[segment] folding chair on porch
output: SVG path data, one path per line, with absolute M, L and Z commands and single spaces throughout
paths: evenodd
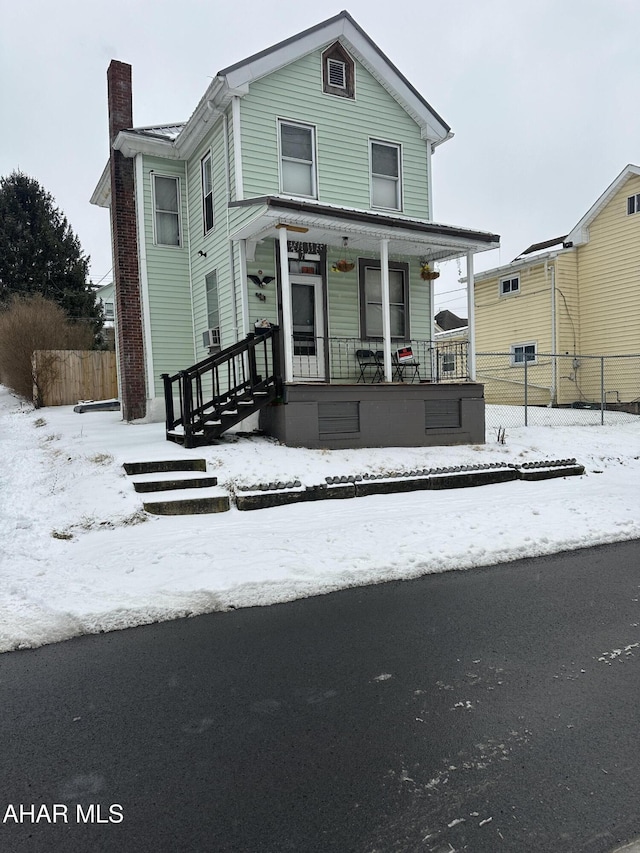
M 374 351 L 367 349 L 358 349 L 355 353 L 360 372 L 356 383 L 367 382 L 367 372 L 372 371 L 370 382 L 373 383 L 381 381 L 383 377 L 383 364 Z

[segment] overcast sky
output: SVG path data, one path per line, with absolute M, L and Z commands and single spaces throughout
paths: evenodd
M 350 0 L 348 11 L 453 129 L 455 137 L 437 149 L 433 161 L 435 221 L 500 233 L 502 249 L 476 256 L 476 269 L 487 269 L 509 261 L 529 244 L 567 233 L 627 163 L 640 163 L 640 112 L 638 108 L 640 9 L 639 0 L 449 0 L 442 2 Z M 211 79 L 220 69 L 338 13 L 343 5 L 324 6 L 309 0 L 282 0 L 274 6 L 253 1 L 149 0 L 0 0 L 0 176 L 18 169 L 36 178 L 56 199 L 90 257 L 93 282 L 112 280 L 108 212 L 88 203 L 108 156 L 106 69 L 112 57 L 133 65 L 134 123 L 138 126 L 188 119 Z M 438 284 L 436 309 L 448 308 L 466 317 L 465 301 L 458 289 L 456 262 L 448 263 Z

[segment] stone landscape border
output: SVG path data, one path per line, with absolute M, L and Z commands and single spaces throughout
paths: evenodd
M 497 463 L 430 469 L 418 469 L 390 474 L 370 474 L 326 478 L 325 484 L 303 487 L 299 481 L 263 483 L 254 486 L 236 487 L 235 502 L 237 509 L 245 511 L 287 505 L 300 502 L 334 499 L 344 499 L 369 495 L 471 487 L 518 480 L 533 481 L 561 477 L 583 475 L 586 469 L 574 459 L 564 459 L 512 464 Z

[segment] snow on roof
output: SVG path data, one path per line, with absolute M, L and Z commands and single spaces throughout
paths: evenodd
M 164 139 L 171 142 L 175 141 L 186 124 L 183 122 L 181 123 L 175 123 L 139 128 L 133 128 L 127 131 L 141 136 Z

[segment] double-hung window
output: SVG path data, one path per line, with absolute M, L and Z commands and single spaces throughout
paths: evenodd
M 380 262 L 361 259 L 359 266 L 361 314 L 362 338 L 367 339 L 383 338 L 382 319 L 382 290 Z M 392 338 L 404 340 L 409 339 L 408 268 L 406 264 L 391 262 L 389 272 L 390 332 Z
M 281 188 L 283 193 L 314 198 L 317 197 L 315 155 L 315 134 L 313 126 L 303 124 L 281 121 L 279 125 L 281 162 Z
M 510 349 L 511 353 L 511 364 L 514 366 L 522 365 L 526 362 L 531 363 L 537 363 L 537 346 L 535 342 L 526 342 L 528 343 L 517 344 L 513 344 Z
M 371 207 L 394 210 L 400 210 L 402 206 L 401 163 L 401 149 L 397 144 L 372 140 L 370 144 L 371 186 Z
M 155 244 L 165 246 L 180 246 L 181 242 L 180 229 L 179 200 L 179 181 L 177 177 L 164 176 L 153 174 L 153 193 L 155 236 Z
M 211 154 L 207 154 L 201 161 L 202 194 L 203 216 L 204 233 L 206 234 L 213 228 L 214 222 L 213 192 L 212 169 L 212 161 Z

